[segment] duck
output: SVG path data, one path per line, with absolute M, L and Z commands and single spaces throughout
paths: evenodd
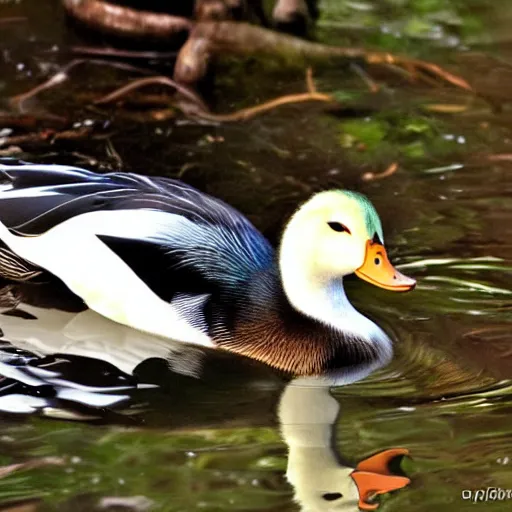
M 50 278 L 60 282 L 92 310 L 116 322 L 144 332 L 185 343 L 226 350 L 261 361 L 281 371 L 297 375 L 316 375 L 330 369 L 355 365 L 392 355 L 392 342 L 384 330 L 353 307 L 344 291 L 343 278 L 353 273 L 370 284 L 392 291 L 403 292 L 413 289 L 416 281 L 395 269 L 387 256 L 381 222 L 377 211 L 367 197 L 354 191 L 337 189 L 321 191 L 299 206 L 285 225 L 277 250 L 242 213 L 224 202 L 178 180 L 121 172 L 101 174 L 80 168 L 54 164 L 0 163 L 0 276 L 14 281 L 33 282 Z

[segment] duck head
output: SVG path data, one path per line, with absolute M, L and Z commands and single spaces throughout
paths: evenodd
M 384 237 L 380 219 L 373 205 L 364 195 L 350 191 L 334 190 L 318 193 L 300 207 L 292 217 L 284 232 L 281 247 L 281 270 L 290 269 L 297 269 L 297 273 L 306 273 L 309 279 L 324 282 L 354 273 L 360 278 L 374 285 L 393 291 L 407 291 L 413 289 L 416 282 L 395 269 L 389 260 L 384 244 Z

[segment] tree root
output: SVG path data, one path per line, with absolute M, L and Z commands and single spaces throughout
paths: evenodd
M 62 0 L 63 6 L 70 15 L 91 28 L 116 35 L 135 37 L 143 37 L 164 40 L 170 39 L 188 32 L 192 26 L 192 22 L 186 18 L 158 13 L 137 10 L 120 6 L 99 0 Z
M 432 79 L 440 80 L 468 91 L 472 91 L 470 84 L 464 79 L 431 62 L 396 55 L 386 52 L 376 52 L 360 48 L 331 46 L 312 42 L 245 23 L 223 22 L 205 22 L 197 23 L 179 54 L 175 69 L 175 80 L 194 83 L 204 76 L 209 61 L 214 57 L 227 54 L 248 56 L 258 54 L 282 58 L 286 60 L 305 64 L 336 59 L 353 59 L 362 61 L 372 65 L 385 65 L 405 71 L 412 77 L 431 84 Z

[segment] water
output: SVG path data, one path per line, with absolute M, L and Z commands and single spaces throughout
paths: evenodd
M 69 84 L 40 95 L 26 104 L 26 115 L 38 114 L 38 127 L 60 129 L 91 119 L 98 127 L 94 137 L 82 140 L 20 143 L 26 160 L 84 165 L 101 170 L 118 168 L 155 175 L 177 176 L 239 207 L 275 243 L 288 213 L 312 192 L 335 185 L 364 191 L 381 214 L 392 260 L 420 283 L 414 292 L 405 296 L 378 290 L 353 278 L 347 290 L 354 303 L 390 333 L 396 343 L 393 363 L 354 383 L 354 375 L 340 376 L 331 401 L 326 384 L 311 388 L 307 381 L 294 382 L 262 365 L 227 354 L 170 345 L 108 322 L 91 312 L 42 310 L 55 299 L 50 291 L 42 291 L 37 301 L 20 288 L 2 288 L 2 302 L 8 310 L 17 296 L 25 317 L 1 315 L 3 333 L 0 405 L 4 410 L 0 449 L 0 466 L 39 460 L 39 465 L 0 475 L 0 502 L 6 510 L 93 510 L 111 506 L 117 498 L 130 498 L 125 507 L 167 511 L 246 511 L 357 510 L 350 473 L 362 459 L 391 448 L 407 448 L 411 454 L 400 465 L 412 484 L 382 497 L 380 511 L 467 510 L 474 506 L 462 497 L 463 490 L 512 487 L 511 375 L 512 361 L 511 317 L 512 201 L 510 108 L 511 47 L 507 28 L 512 12 L 507 2 L 490 8 L 478 1 L 454 2 L 364 2 L 325 2 L 329 16 L 319 22 L 319 38 L 342 44 L 366 44 L 444 62 L 469 80 L 486 100 L 446 87 L 430 88 L 375 69 L 370 74 L 388 87 L 372 95 L 351 67 L 314 70 L 318 89 L 345 95 L 341 108 L 327 113 L 318 104 L 289 107 L 241 124 L 199 126 L 180 117 L 156 123 L 140 108 L 96 109 L 88 102 L 136 76 L 121 70 L 86 65 L 73 71 Z M 0 88 L 4 98 L 26 91 L 70 60 L 69 49 L 83 40 L 68 31 L 57 2 L 26 1 L 1 3 L 0 17 L 27 16 L 30 21 L 0 24 Z M 216 93 L 210 100 L 217 111 L 226 111 L 280 94 L 304 91 L 303 72 L 274 65 L 239 64 L 219 63 Z M 397 160 L 400 169 L 390 178 L 366 182 L 360 178 L 366 171 L 380 172 Z M 30 129 L 12 124 L 12 112 L 3 105 L 1 126 L 23 135 Z M 474 505 L 509 511 L 511 500 Z

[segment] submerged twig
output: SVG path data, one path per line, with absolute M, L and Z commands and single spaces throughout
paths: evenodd
M 387 169 L 380 173 L 368 172 L 363 174 L 361 179 L 366 182 L 382 179 L 388 177 L 392 175 L 397 171 L 399 167 L 398 163 L 394 162 Z
M 508 153 L 502 153 L 500 154 L 492 154 L 487 156 L 487 160 L 491 161 L 492 162 L 512 162 L 512 154 Z
M 16 471 L 33 469 L 46 466 L 53 465 L 60 466 L 64 465 L 65 461 L 62 457 L 56 457 L 48 456 L 30 460 L 25 462 L 13 464 L 6 466 L 0 467 L 0 478 L 3 478 Z
M 20 23 L 28 22 L 28 18 L 20 16 L 16 16 L 18 17 L 12 17 L 0 18 L 0 24 Z
M 20 111 L 22 111 L 24 102 L 44 91 L 60 85 L 69 79 L 69 72 L 77 66 L 85 63 L 106 66 L 142 73 L 150 73 L 150 71 L 145 69 L 134 66 L 128 64 L 97 59 L 75 59 L 66 65 L 46 81 L 38 85 L 26 92 L 13 97 L 10 100 L 10 104 L 15 107 Z
M 508 327 L 504 325 L 497 326 L 488 326 L 480 328 L 475 328 L 468 331 L 461 335 L 463 338 L 485 334 L 496 332 L 502 333 L 507 331 Z
M 2 149 L 0 147 L 0 157 L 11 157 L 17 154 L 19 154 L 23 152 L 23 151 L 19 146 L 15 146 L 13 145 L 11 146 L 6 147 L 8 148 Z
M 69 122 L 67 118 L 47 113 L 34 115 L 16 115 L 12 113 L 6 113 L 0 112 L 0 125 L 4 127 L 13 128 L 20 128 L 26 130 L 33 130 L 43 123 L 48 124 L 62 126 Z
M 70 51 L 76 54 L 88 55 L 117 58 L 140 59 L 171 59 L 177 56 L 178 52 L 140 51 L 119 49 L 107 47 L 73 46 Z
M 258 115 L 275 109 L 280 106 L 299 103 L 316 101 L 321 102 L 327 102 L 331 103 L 335 101 L 333 97 L 327 94 L 306 92 L 308 93 L 295 94 L 279 97 L 256 106 L 245 108 L 235 112 L 227 114 L 216 114 L 208 112 L 198 112 L 198 117 L 211 121 L 222 122 L 226 122 L 245 121 Z
M 75 130 L 66 130 L 59 132 L 49 129 L 27 134 L 13 136 L 0 139 L 0 147 L 5 146 L 17 146 L 29 143 L 33 143 L 48 142 L 52 143 L 58 140 L 78 140 L 87 137 L 92 131 L 92 127 L 83 127 Z
M 43 83 L 38 85 L 26 92 L 13 97 L 9 100 L 12 106 L 16 106 L 19 110 L 23 110 L 23 103 L 43 91 L 54 87 L 64 82 L 68 79 L 68 72 L 74 67 L 83 62 L 83 60 L 73 60 L 46 81 Z
M 113 509 L 130 510 L 136 512 L 144 512 L 152 510 L 154 507 L 154 501 L 145 496 L 139 495 L 141 496 L 106 496 L 101 498 L 98 504 L 98 508 L 102 510 L 109 510 Z
M 105 148 L 107 156 L 115 161 L 116 165 L 120 170 L 123 166 L 123 162 L 122 158 L 118 152 L 115 148 L 113 143 L 111 139 L 107 137 L 106 141 L 106 145 Z
M 252 107 L 245 108 L 235 112 L 227 114 L 214 114 L 207 112 L 199 113 L 199 116 L 208 120 L 220 122 L 226 122 L 245 121 L 258 115 L 272 110 L 281 106 L 306 102 L 320 102 L 333 103 L 337 100 L 331 95 L 318 92 L 314 81 L 312 68 L 308 67 L 306 71 L 306 87 L 308 92 L 304 93 L 285 95 Z
M 312 68 L 308 67 L 306 71 L 306 84 L 308 92 L 313 94 L 317 92 L 316 86 L 313 79 L 313 75 Z
M 198 112 L 197 115 L 202 118 L 207 120 L 219 122 L 226 122 L 245 121 L 258 115 L 269 111 L 281 106 L 286 105 L 307 102 L 315 102 L 313 101 L 332 103 L 336 101 L 334 97 L 328 94 L 318 92 L 314 83 L 312 68 L 306 69 L 306 87 L 308 92 L 304 93 L 294 94 L 282 96 L 255 106 L 242 109 L 232 113 L 226 114 L 216 114 L 208 112 Z
M 380 90 L 380 86 L 375 82 L 371 76 L 362 69 L 358 64 L 352 63 L 351 68 L 361 79 L 372 93 L 376 93 Z
M 433 112 L 445 114 L 458 114 L 466 111 L 470 108 L 470 104 L 444 104 L 438 103 L 436 104 L 428 104 L 423 106 L 423 110 L 424 109 L 430 112 Z
M 185 97 L 197 105 L 203 110 L 208 110 L 207 107 L 199 96 L 190 89 L 165 76 L 155 76 L 136 80 L 95 101 L 94 104 L 104 104 L 112 102 L 137 89 L 150 85 L 160 85 L 169 86 L 180 92 Z

